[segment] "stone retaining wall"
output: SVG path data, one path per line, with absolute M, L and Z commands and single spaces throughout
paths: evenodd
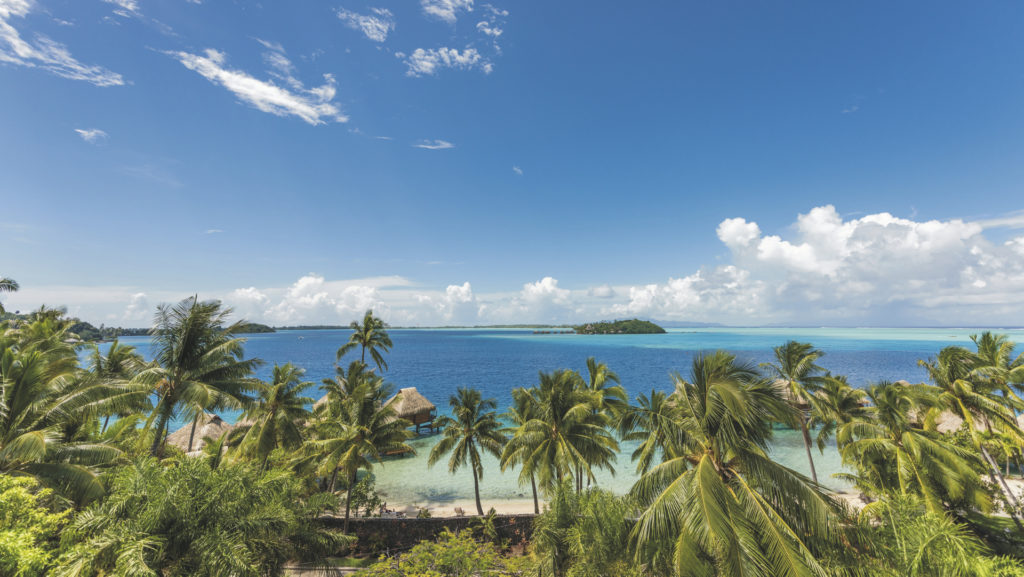
M 357 551 L 362 554 L 387 554 L 410 548 L 423 540 L 433 539 L 445 529 L 454 532 L 462 531 L 468 527 L 472 517 L 403 518 L 350 518 L 349 532 L 358 537 Z M 515 547 L 528 541 L 532 533 L 534 514 L 519 514 L 517 515 L 495 515 L 494 525 L 499 541 Z M 336 517 L 321 517 L 318 522 L 328 527 L 339 530 L 343 527 L 344 519 Z

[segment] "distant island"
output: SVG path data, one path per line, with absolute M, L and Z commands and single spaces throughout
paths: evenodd
M 573 327 L 577 334 L 658 334 L 667 332 L 663 328 L 649 321 L 645 321 L 637 319 L 630 320 L 606 321 L 578 325 Z

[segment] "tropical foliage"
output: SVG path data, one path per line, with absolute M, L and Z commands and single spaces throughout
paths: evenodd
M 366 365 L 366 353 L 369 352 L 372 360 L 377 366 L 379 370 L 387 370 L 388 366 L 383 354 L 389 351 L 393 344 L 387 332 L 387 325 L 379 318 L 374 316 L 372 310 L 367 310 L 364 316 L 363 322 L 353 321 L 350 326 L 353 332 L 348 342 L 341 346 L 337 352 L 337 360 L 340 361 L 344 355 L 358 347 L 360 351 L 360 362 Z
M 192 422 L 192 433 L 187 451 L 191 451 L 196 423 L 204 411 L 245 408 L 251 400 L 248 394 L 255 384 L 248 378 L 261 361 L 244 358 L 244 339 L 234 337 L 240 323 L 226 325 L 232 310 L 222 306 L 219 301 L 199 301 L 197 297 L 189 297 L 172 306 L 160 304 L 156 314 L 153 331 L 155 366 L 142 371 L 136 379 L 152 387 L 157 402 L 150 420 L 155 420 L 155 432 L 150 454 L 159 455 L 170 421 L 180 413 Z
M 42 577 L 54 565 L 57 549 L 57 539 L 62 528 L 67 522 L 71 511 L 55 512 L 48 503 L 52 503 L 52 491 L 40 488 L 32 478 L 0 475 L 0 575 L 31 577 Z
M 506 440 L 496 413 L 497 404 L 494 398 L 482 399 L 480 392 L 472 388 L 459 387 L 457 395 L 453 395 L 450 400 L 453 417 L 442 417 L 436 420 L 436 426 L 442 429 L 442 438 L 433 448 L 428 459 L 428 464 L 433 465 L 449 453 L 448 469 L 453 475 L 462 467 L 468 465 L 473 476 L 475 500 L 478 515 L 485 515 L 480 500 L 479 482 L 483 476 L 484 470 L 481 458 L 481 450 L 499 458 Z
M 143 458 L 122 469 L 113 477 L 108 498 L 79 514 L 64 532 L 63 539 L 68 548 L 53 575 L 63 577 L 88 577 L 106 575 L 199 576 L 229 575 L 254 576 L 281 574 L 284 563 L 290 559 L 316 559 L 336 549 L 340 538 L 314 525 L 315 515 L 336 505 L 328 493 L 304 497 L 298 480 L 283 471 L 258 472 L 245 464 L 225 465 L 215 469 L 202 459 L 185 459 L 173 467 L 164 467 L 154 458 Z
M 407 429 L 409 422 L 396 417 L 393 409 L 383 403 L 393 391 L 391 387 L 359 361 L 353 361 L 346 372 L 339 367 L 336 379 L 324 381 L 328 399 L 318 412 L 313 440 L 308 443 L 308 450 L 317 464 L 316 472 L 330 477 L 328 490 L 333 492 L 338 474 L 343 474 L 346 480 L 345 530 L 347 534 L 351 507 L 351 489 L 356 483 L 359 470 L 371 470 L 375 462 L 379 463 L 385 454 L 414 451 L 406 442 L 413 435 Z

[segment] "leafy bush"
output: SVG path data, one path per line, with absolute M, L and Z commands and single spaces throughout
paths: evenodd
M 121 575 L 201 576 L 228 575 L 248 576 L 279 575 L 286 561 L 294 559 L 319 561 L 339 545 L 343 538 L 315 527 L 313 518 L 321 512 L 337 505 L 333 496 L 321 494 L 305 499 L 300 482 L 288 472 L 273 470 L 262 472 L 246 465 L 224 464 L 214 470 L 206 459 L 184 459 L 171 467 L 163 467 L 156 459 L 144 458 L 120 470 L 112 480 L 108 498 L 79 514 L 64 532 L 63 541 L 70 548 L 61 558 L 61 567 L 54 575 L 84 577 L 112 574 Z
M 57 535 L 67 520 L 70 511 L 55 513 L 45 503 L 52 496 L 49 489 L 38 490 L 38 482 L 28 477 L 16 477 L 0 474 L 0 575 L 15 575 L 21 577 L 33 577 L 45 575 L 47 570 L 53 563 L 57 546 Z
M 474 577 L 478 575 L 486 575 L 494 577 L 524 575 L 523 559 L 511 559 L 503 557 L 495 545 L 474 540 L 470 532 L 466 531 L 457 534 L 446 531 L 439 535 L 437 541 L 423 541 L 404 554 L 390 559 L 383 559 L 359 574 L 368 577 Z

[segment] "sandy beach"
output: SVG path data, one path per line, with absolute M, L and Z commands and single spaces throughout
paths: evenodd
M 441 502 L 437 501 L 424 501 L 387 503 L 387 509 L 402 513 L 407 517 L 416 517 L 420 509 L 425 508 L 429 511 L 432 517 L 444 517 L 459 516 L 455 509 L 461 509 L 466 516 L 473 516 L 477 513 L 474 499 L 462 499 Z M 531 514 L 535 512 L 532 498 L 527 499 L 497 500 L 482 499 L 481 503 L 485 514 L 493 507 L 498 514 Z M 545 505 L 544 501 L 540 501 L 541 511 Z

